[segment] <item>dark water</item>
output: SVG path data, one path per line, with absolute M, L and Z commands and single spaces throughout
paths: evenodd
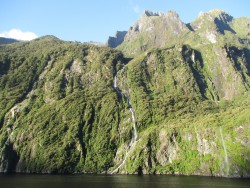
M 221 178 L 199 177 L 189 176 L 191 177 L 169 176 L 146 176 L 118 175 L 109 176 L 107 175 L 74 175 L 70 176 L 66 175 L 65 176 L 53 175 L 0 175 L 0 188 L 65 188 L 225 188 L 250 188 L 250 179 L 233 179 Z

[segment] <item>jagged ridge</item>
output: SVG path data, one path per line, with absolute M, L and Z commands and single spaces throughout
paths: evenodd
M 155 13 L 151 11 L 145 11 L 140 18 L 128 31 L 123 42 L 117 48 L 121 50 L 128 56 L 134 56 L 139 54 L 149 49 L 157 47 L 160 48 L 165 47 L 169 47 L 177 43 L 186 44 L 184 43 L 192 44 L 195 39 L 195 45 L 202 45 L 212 43 L 219 43 L 224 42 L 226 36 L 228 42 L 238 44 L 245 46 L 249 44 L 249 40 L 247 40 L 249 32 L 243 36 L 241 34 L 243 30 L 248 30 L 249 21 L 248 19 L 248 25 L 240 22 L 235 19 L 227 13 L 218 9 L 207 12 L 209 13 L 201 13 L 196 20 L 190 23 L 184 24 L 180 19 L 177 13 L 173 11 L 169 11 L 168 13 Z M 240 24 L 242 28 L 240 30 L 238 24 Z

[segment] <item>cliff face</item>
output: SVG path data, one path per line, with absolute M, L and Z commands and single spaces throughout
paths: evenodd
M 125 36 L 127 32 L 128 31 L 117 31 L 116 36 L 114 37 L 109 37 L 108 41 L 107 42 L 107 46 L 111 48 L 115 48 L 121 44 L 124 40 Z
M 123 43 L 116 48 L 123 51 L 128 56 L 135 56 L 149 49 L 154 48 L 170 47 L 176 44 L 189 44 L 196 48 L 198 48 L 210 44 L 218 45 L 231 44 L 242 46 L 249 45 L 249 25 L 250 23 L 249 18 L 241 17 L 243 18 L 235 18 L 223 11 L 219 10 L 213 10 L 206 13 L 200 13 L 197 19 L 190 23 L 184 24 L 180 19 L 177 13 L 173 11 L 169 11 L 168 13 L 154 13 L 146 10 L 139 20 L 128 30 Z
M 180 175 L 185 174 L 194 175 L 213 176 L 236 177 L 249 177 L 249 170 L 247 170 L 249 163 L 248 159 L 236 154 L 236 152 L 240 152 L 245 155 L 249 155 L 249 147 L 247 146 L 248 142 L 243 142 L 249 138 L 244 132 L 249 129 L 249 126 L 240 126 L 233 129 L 235 136 L 230 134 L 231 130 L 223 126 L 221 129 L 217 128 L 204 128 L 202 130 L 186 127 L 184 131 L 183 128 L 169 125 L 165 125 L 149 131 L 147 135 L 143 135 L 138 142 L 136 148 L 132 149 L 130 156 L 127 160 L 128 164 L 119 171 L 125 174 L 129 173 L 156 174 L 173 174 Z M 122 160 L 117 158 L 117 162 Z
M 123 131 L 128 135 L 129 128 L 127 123 L 120 123 L 121 119 L 126 116 L 124 113 L 124 104 L 119 102 L 117 93 L 113 90 L 112 86 L 113 74 L 125 61 L 121 53 L 105 48 L 100 48 L 90 45 L 86 45 L 64 42 L 54 38 L 46 37 L 27 43 L 21 43 L 17 45 L 8 46 L 1 48 L 1 65 L 3 68 L 1 74 L 1 100 L 1 124 L 0 139 L 1 171 L 33 172 L 56 173 L 70 173 L 80 171 L 95 172 L 106 168 L 112 165 L 113 158 L 118 144 L 122 141 L 118 139 L 117 131 L 118 127 L 125 127 Z
M 173 174 L 191 174 L 195 175 L 249 177 L 249 149 L 248 145 L 249 139 L 249 135 L 246 130 L 249 128 L 249 119 L 246 114 L 249 112 L 248 100 L 249 96 L 249 87 L 246 87 L 246 82 L 240 79 L 239 84 L 237 80 L 226 81 L 222 75 L 231 69 L 231 76 L 235 75 L 240 76 L 238 71 L 227 67 L 230 61 L 224 64 L 224 68 L 228 70 L 221 74 L 221 80 L 214 83 L 224 83 L 219 86 L 214 84 L 213 80 L 218 76 L 218 72 L 206 69 L 198 52 L 186 46 L 177 47 L 153 50 L 145 53 L 131 61 L 122 72 L 118 75 L 118 86 L 130 97 L 131 103 L 135 110 L 135 115 L 138 129 L 140 133 L 136 147 L 132 148 L 127 161 L 130 161 L 119 171 L 122 173 L 137 173 L 139 168 L 140 173 Z M 121 161 L 121 157 L 117 156 L 117 162 Z M 232 89 L 233 86 L 239 89 Z
M 183 33 L 188 31 L 188 29 L 184 23 L 180 20 L 178 15 L 175 11 L 170 11 L 166 14 L 162 13 L 154 13 L 149 11 L 145 11 L 141 17 L 128 31 L 125 37 L 124 42 L 117 48 L 122 50 L 125 54 L 132 55 L 132 56 L 138 54 L 151 48 L 158 47 L 163 47 L 167 45 L 176 44 L 176 38 Z
M 182 23 L 176 13 L 172 11 L 166 14 L 147 11 L 126 34 L 124 42 L 118 46 L 121 51 L 104 47 L 62 41 L 52 36 L 46 36 L 32 41 L 0 46 L 0 172 L 75 173 L 168 174 L 199 175 L 234 177 L 250 177 L 250 136 L 249 132 L 250 118 L 250 55 L 247 31 L 239 28 L 248 27 L 246 18 L 236 20 L 224 12 L 216 10 L 199 16 L 195 21 L 189 24 Z M 125 58 L 124 53 L 129 56 L 134 58 Z

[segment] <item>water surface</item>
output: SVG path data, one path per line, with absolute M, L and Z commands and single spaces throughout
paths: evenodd
M 160 176 L 148 175 L 141 176 L 133 175 L 22 175 L 18 174 L 14 175 L 6 175 L 2 174 L 0 177 L 0 187 L 3 188 L 69 188 L 250 188 L 250 179 L 235 179 L 221 178 L 207 177 L 185 176 L 172 176 L 158 175 Z

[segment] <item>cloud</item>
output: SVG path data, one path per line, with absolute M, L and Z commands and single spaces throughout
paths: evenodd
M 139 14 L 141 13 L 141 9 L 139 5 L 134 2 L 134 0 L 129 0 L 129 4 L 130 8 L 134 13 Z
M 0 33 L 0 37 L 11 38 L 19 40 L 28 41 L 29 41 L 38 37 L 35 33 L 29 32 L 24 32 L 19 29 L 12 29 L 9 31 Z
M 140 7 L 137 5 L 133 5 L 132 9 L 133 11 L 134 12 L 139 14 L 140 12 Z

